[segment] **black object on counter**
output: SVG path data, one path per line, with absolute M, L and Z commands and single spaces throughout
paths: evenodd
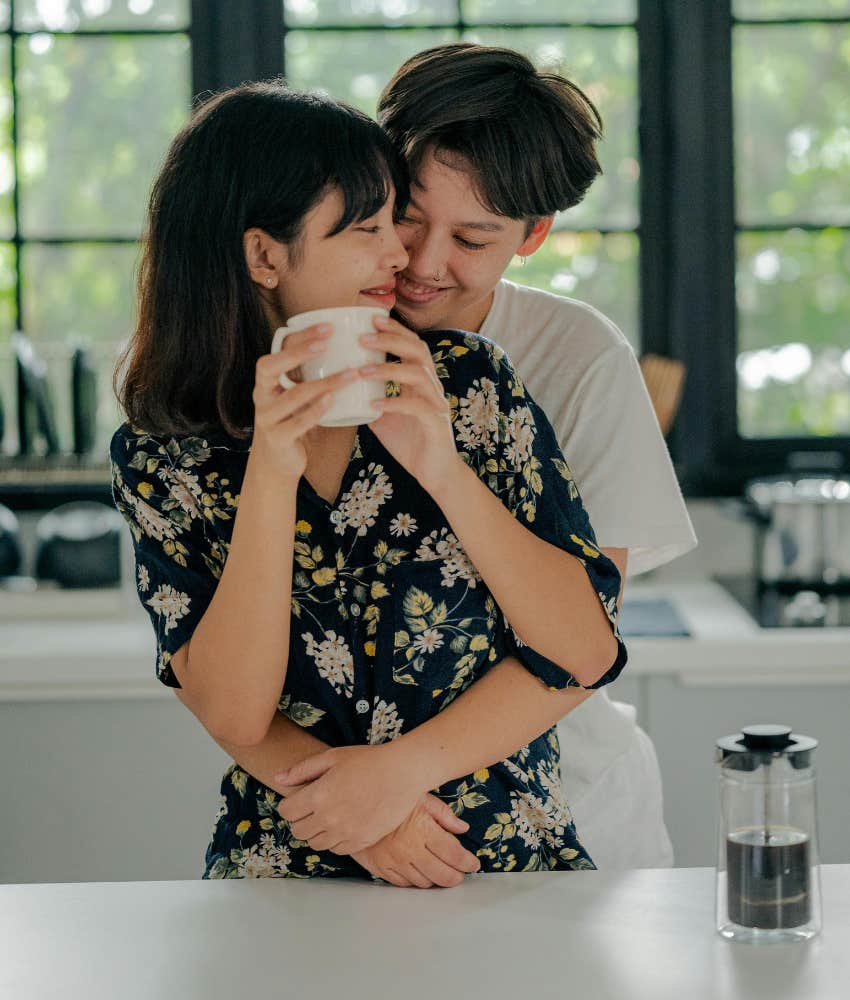
M 105 504 L 85 501 L 79 501 L 61 505 L 42 517 L 37 525 L 36 576 L 40 579 L 50 579 L 67 588 L 93 588 L 118 585 L 120 581 L 120 541 L 124 521 L 117 511 Z
M 32 341 L 22 333 L 12 333 L 11 342 L 16 354 L 18 406 L 19 451 L 21 455 L 32 454 L 35 435 L 40 432 L 44 440 L 46 455 L 58 454 L 60 448 L 52 400 L 47 379 L 47 364 L 36 354 Z
M 8 577 L 16 575 L 20 569 L 22 558 L 19 523 L 17 518 L 13 511 L 0 503 L 0 577 Z
M 74 350 L 72 361 L 73 450 L 76 455 L 83 455 L 92 451 L 95 446 L 97 405 L 96 372 L 89 353 L 83 346 Z

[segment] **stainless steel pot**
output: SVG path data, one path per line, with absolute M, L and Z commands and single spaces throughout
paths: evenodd
M 850 582 L 850 478 L 842 476 L 790 476 L 786 475 L 753 480 L 744 489 L 747 513 L 757 525 L 755 570 L 760 581 L 767 585 L 804 583 L 829 587 Z

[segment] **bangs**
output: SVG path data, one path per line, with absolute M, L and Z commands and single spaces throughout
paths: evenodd
M 409 180 L 406 164 L 379 125 L 364 117 L 350 119 L 351 127 L 342 134 L 338 131 L 327 148 L 326 169 L 326 187 L 335 186 L 340 190 L 343 200 L 342 214 L 328 236 L 337 235 L 353 223 L 365 220 L 376 214 L 386 203 L 394 187 L 396 197 L 393 216 L 397 218 L 405 213 L 409 198 Z

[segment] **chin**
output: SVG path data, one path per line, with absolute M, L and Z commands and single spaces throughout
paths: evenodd
M 407 313 L 403 307 L 396 305 L 392 311 L 391 316 L 396 319 L 409 329 L 417 333 L 422 333 L 434 329 L 442 329 L 443 327 L 437 322 L 432 322 L 426 317 L 411 315 Z

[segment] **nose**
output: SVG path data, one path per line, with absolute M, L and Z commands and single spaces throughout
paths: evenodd
M 408 253 L 398 235 L 394 227 L 389 227 L 385 250 L 385 256 L 386 266 L 390 268 L 393 272 L 401 271 L 407 266 L 409 259 Z
M 412 274 L 422 276 L 431 276 L 445 273 L 447 269 L 446 264 L 446 253 L 444 247 L 436 234 L 424 233 L 421 227 L 416 227 L 416 231 L 404 233 L 404 240 L 409 259 L 408 267 Z

